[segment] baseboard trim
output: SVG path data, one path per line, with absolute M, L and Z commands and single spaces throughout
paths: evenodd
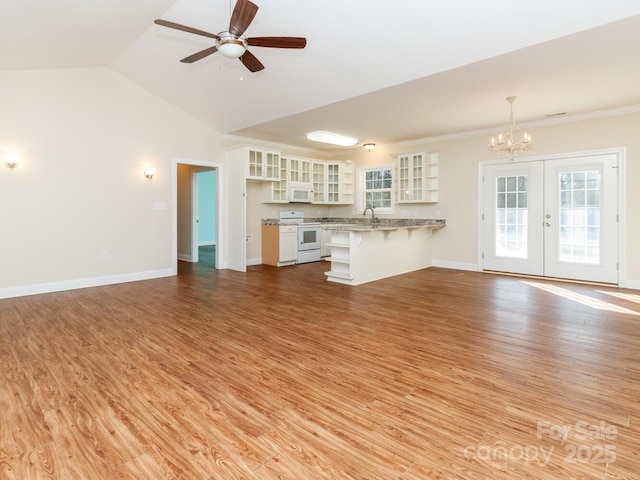
M 246 263 L 247 266 L 258 265 L 262 264 L 262 261 L 261 257 L 259 258 L 248 259 L 247 258 Z
M 191 255 L 183 254 L 178 253 L 177 258 L 179 261 L 183 261 L 193 263 L 193 258 Z
M 432 266 L 435 267 L 445 268 L 459 270 L 472 271 L 476 272 L 481 271 L 480 267 L 476 264 L 459 262 L 455 262 L 443 260 L 434 259 L 432 262 Z
M 454 262 L 434 259 L 432 263 L 433 267 L 447 268 L 450 269 L 481 272 L 490 273 L 494 273 L 506 275 L 510 275 L 509 273 L 503 272 L 498 272 L 484 271 L 479 265 L 470 263 Z M 536 278 L 553 281 L 566 281 L 576 283 L 583 283 L 608 286 L 615 286 L 617 285 L 605 284 L 600 284 L 596 282 L 582 282 L 578 280 L 566 280 L 549 277 L 536 277 L 524 275 L 510 274 L 513 276 L 521 276 L 531 278 Z M 640 290 L 640 280 L 627 280 L 623 282 L 621 281 L 618 287 L 633 290 Z
M 0 299 L 4 299 L 32 295 L 57 292 L 85 288 L 152 279 L 166 277 L 175 275 L 172 269 L 157 270 L 125 274 L 72 280 L 39 284 L 16 287 L 0 288 Z
M 624 288 L 638 290 L 640 290 L 640 280 L 626 280 L 626 282 L 624 282 Z

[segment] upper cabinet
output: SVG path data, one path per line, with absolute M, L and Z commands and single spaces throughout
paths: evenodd
M 241 147 L 241 148 L 233 150 L 228 153 L 230 157 L 239 161 L 244 161 L 246 168 L 246 180 L 269 181 L 276 181 L 280 180 L 280 152 L 274 150 L 270 150 L 252 147 Z
M 288 159 L 289 163 L 289 180 L 291 183 L 302 184 L 311 184 L 311 165 L 312 161 L 308 159 L 304 159 L 291 157 Z
M 398 203 L 434 203 L 438 201 L 438 153 L 431 153 L 420 152 L 418 153 L 402 154 L 398 155 L 397 164 L 397 185 Z
M 311 165 L 312 173 L 312 183 L 314 194 L 313 203 L 319 203 L 321 204 L 326 202 L 326 165 L 324 161 L 312 161 Z
M 354 204 L 354 170 L 352 161 L 328 161 L 305 159 L 289 157 L 281 157 L 278 176 L 278 180 L 263 186 L 264 193 L 263 198 L 263 203 L 287 203 L 291 200 L 288 197 L 289 187 L 293 186 L 297 187 L 304 185 L 313 189 L 312 204 Z
M 353 204 L 355 195 L 354 192 L 354 167 L 352 161 L 340 161 L 336 162 L 326 162 L 326 198 L 325 202 L 329 204 Z
M 265 194 L 264 203 L 288 203 L 288 162 L 286 158 L 280 156 L 279 161 L 279 169 L 278 180 L 272 183 L 266 183 L 263 187 Z
M 353 162 L 349 161 L 332 161 L 324 162 L 318 161 L 312 163 L 312 175 L 314 194 L 314 203 L 329 204 L 353 204 L 354 200 L 354 175 Z

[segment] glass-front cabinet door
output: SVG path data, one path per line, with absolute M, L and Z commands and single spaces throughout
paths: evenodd
M 326 170 L 324 162 L 312 162 L 312 176 L 313 192 L 314 203 L 326 203 L 326 177 L 325 170 Z
M 397 164 L 397 197 L 399 203 L 428 203 L 438 201 L 438 183 L 438 155 L 431 153 L 420 152 L 414 153 L 398 155 Z
M 259 150 L 249 149 L 247 153 L 248 155 L 248 177 L 256 179 L 262 179 L 263 175 L 263 152 Z
M 340 185 L 339 164 L 335 163 L 330 163 L 326 165 L 327 169 L 327 202 L 332 203 L 340 203 Z
M 311 184 L 311 160 L 295 158 L 289 157 L 289 178 L 290 182 L 294 183 L 298 183 Z

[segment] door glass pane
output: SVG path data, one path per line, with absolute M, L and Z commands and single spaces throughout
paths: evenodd
M 527 244 L 528 236 L 528 180 L 526 175 L 508 176 L 496 178 L 496 186 L 495 190 L 496 200 L 496 209 L 495 216 L 496 220 L 495 251 L 496 256 L 519 258 L 527 258 L 528 254 Z
M 559 177 L 559 193 L 561 201 L 559 216 L 560 223 L 559 252 L 559 261 L 564 262 L 595 264 L 600 263 L 600 201 L 601 175 L 599 170 L 571 172 L 560 172 Z

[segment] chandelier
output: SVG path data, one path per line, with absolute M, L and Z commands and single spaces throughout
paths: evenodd
M 489 145 L 489 149 L 500 154 L 508 155 L 511 159 L 520 152 L 531 150 L 533 147 L 533 142 L 531 136 L 526 132 L 522 135 L 522 139 L 518 142 L 514 141 L 514 137 L 513 134 L 516 127 L 516 123 L 513 117 L 513 104 L 516 99 L 515 95 L 506 98 L 510 105 L 510 115 L 508 120 L 504 127 L 504 130 L 496 136 L 492 137 Z

